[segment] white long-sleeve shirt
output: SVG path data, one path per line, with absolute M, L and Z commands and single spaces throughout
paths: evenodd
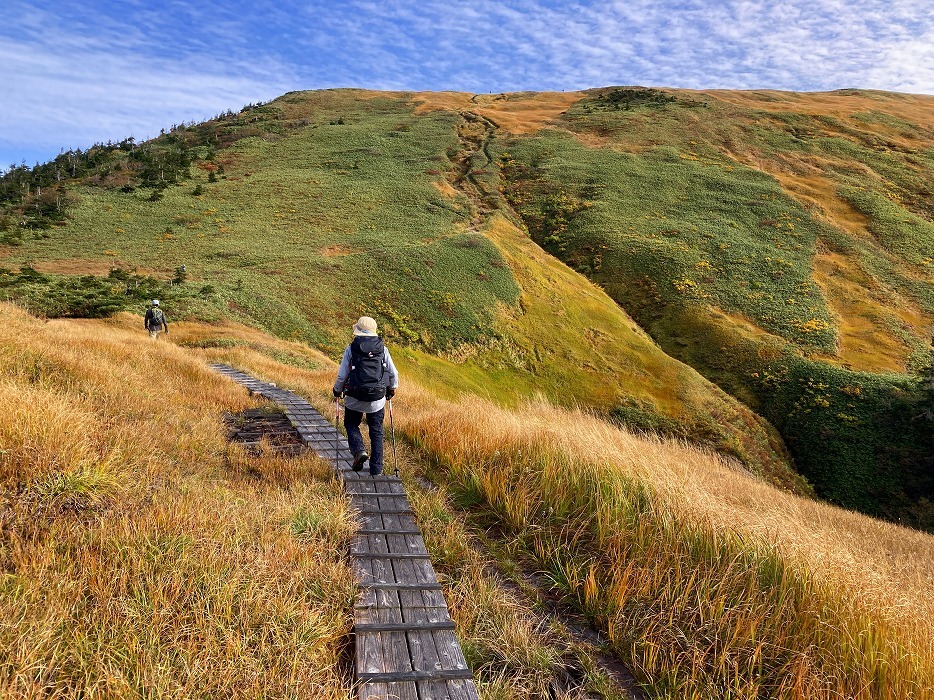
M 374 413 L 384 408 L 386 402 L 385 398 L 374 401 L 362 401 L 348 395 L 344 396 L 344 404 L 346 408 L 364 413 Z M 333 389 L 338 392 L 344 392 L 349 377 L 351 362 L 351 348 L 349 344 L 344 352 L 336 380 Z M 388 380 L 387 387 L 394 389 L 398 388 L 399 376 L 388 349 L 384 347 L 384 361 L 386 365 Z

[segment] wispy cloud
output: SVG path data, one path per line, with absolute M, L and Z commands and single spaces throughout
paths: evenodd
M 209 51 L 207 46 L 183 46 L 174 41 L 171 28 L 149 23 L 146 32 L 114 22 L 107 15 L 67 23 L 56 13 L 15 4 L 10 9 L 17 31 L 9 23 L 0 35 L 0 80 L 4 85 L 0 124 L 0 165 L 32 157 L 49 158 L 62 148 L 86 147 L 95 142 L 152 136 L 174 123 L 205 119 L 224 110 L 274 97 L 294 87 L 294 72 L 271 55 L 258 60 L 227 53 L 222 42 L 218 51 Z
M 342 86 L 362 86 L 386 89 L 453 89 L 480 92 L 531 89 L 572 89 L 612 84 L 633 84 L 702 88 L 722 87 L 815 90 L 855 87 L 934 93 L 934 15 L 927 0 L 665 0 L 616 0 L 565 2 L 558 0 L 472 0 L 468 4 L 441 0 L 287 0 L 260 4 L 238 1 L 194 3 L 172 0 L 155 8 L 143 0 L 101 0 L 57 7 L 21 0 L 6 0 L 0 35 L 0 81 L 4 86 L 4 107 L 0 112 L 0 162 L 36 151 L 51 155 L 61 147 L 89 145 L 93 141 L 154 134 L 173 123 L 199 118 L 296 89 Z

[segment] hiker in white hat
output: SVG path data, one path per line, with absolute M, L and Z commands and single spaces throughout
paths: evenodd
M 158 299 L 153 299 L 150 307 L 146 312 L 144 319 L 144 325 L 152 339 L 157 339 L 163 330 L 168 335 L 168 324 L 165 314 L 160 307 L 160 303 Z
M 333 389 L 335 398 L 343 397 L 345 410 L 344 420 L 350 448 L 354 456 L 352 467 L 355 471 L 361 471 L 368 459 L 370 464 L 370 474 L 376 476 L 383 472 L 383 432 L 384 409 L 387 401 L 392 399 L 398 386 L 399 377 L 389 352 L 379 335 L 376 320 L 363 315 L 352 327 L 354 338 L 345 350 Z M 366 414 L 372 456 L 366 452 L 359 425 Z

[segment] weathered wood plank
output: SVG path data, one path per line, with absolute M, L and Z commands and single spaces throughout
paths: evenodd
M 441 591 L 439 586 L 437 590 L 426 589 L 418 590 L 412 590 L 400 589 L 398 593 L 402 607 L 406 608 L 435 607 L 446 607 L 446 602 Z
M 396 672 L 413 670 L 412 662 L 408 653 L 408 648 L 406 642 L 406 632 L 402 631 L 386 631 L 379 633 L 382 645 L 382 651 L 384 659 L 384 671 Z
M 355 672 L 381 672 L 385 670 L 384 663 L 384 655 L 381 641 L 378 633 L 369 633 L 365 634 L 356 635 L 355 640 L 356 651 L 355 668 Z
M 390 683 L 365 683 L 360 686 L 358 692 L 358 700 L 419 700 L 415 682 L 392 682 Z
M 361 506 L 363 507 L 355 506 L 353 508 L 362 514 L 371 514 L 378 513 L 390 515 L 410 514 L 414 512 L 409 508 L 371 507 L 367 505 Z
M 438 671 L 443 670 L 441 661 L 438 656 L 434 642 L 431 636 L 431 632 L 427 630 L 414 630 L 406 633 L 412 668 L 418 671 Z
M 468 665 L 456 637 L 454 631 L 439 630 L 430 632 L 434 643 L 443 669 L 467 669 Z
M 353 629 L 359 633 L 376 632 L 423 631 L 446 630 L 451 630 L 455 629 L 453 621 L 444 621 L 442 622 L 368 622 L 354 623 Z M 401 609 L 384 608 L 375 610 L 379 613 L 401 612 Z
M 467 679 L 469 676 L 469 671 L 454 671 L 434 670 L 432 671 L 411 671 L 364 674 L 360 676 L 360 680 L 367 682 L 420 681 L 435 681 L 444 680 Z
M 423 560 L 430 559 L 427 554 L 415 554 L 408 552 L 398 552 L 382 553 L 355 551 L 351 553 L 356 557 L 368 559 L 382 559 L 395 561 L 412 560 Z
M 441 684 L 423 684 L 429 687 L 422 688 L 422 684 L 418 684 L 419 697 L 423 700 L 479 700 L 479 696 L 472 680 L 449 680 L 441 686 Z
M 389 697 L 387 684 L 375 682 L 359 685 L 357 693 L 357 700 L 385 700 Z M 417 690 L 415 696 L 417 699 Z

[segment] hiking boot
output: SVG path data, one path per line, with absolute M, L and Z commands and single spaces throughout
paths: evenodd
M 367 452 L 362 451 L 354 455 L 354 459 L 352 465 L 352 469 L 357 472 L 361 471 L 364 465 L 369 458 Z
M 383 474 L 383 472 L 382 468 L 376 468 L 374 469 L 371 464 L 370 475 L 373 476 L 378 476 L 382 474 Z

